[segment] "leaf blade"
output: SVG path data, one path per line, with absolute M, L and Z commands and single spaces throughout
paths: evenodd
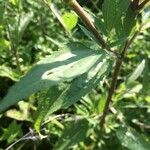
M 55 89 L 55 93 L 58 93 L 55 95 L 54 93 L 54 98 L 52 92 L 51 94 L 51 89 L 49 90 L 48 99 L 46 100 L 48 104 L 43 103 L 40 105 L 39 106 L 38 111 L 35 122 L 35 128 L 39 133 L 40 126 L 43 120 L 46 115 L 49 115 L 56 111 L 60 109 L 65 109 L 79 101 L 81 97 L 85 96 L 88 93 L 103 79 L 103 77 L 107 75 L 111 69 L 110 69 L 112 65 L 111 63 L 110 65 L 107 59 L 105 59 L 100 63 L 102 64 L 96 65 L 98 66 L 92 69 L 87 73 L 84 74 L 79 77 L 75 78 L 71 83 L 65 84 L 67 85 L 62 87 L 65 88 L 61 90 L 62 92 L 58 89 Z M 52 88 L 52 89 L 53 90 L 55 87 Z M 44 114 L 42 113 L 43 111 L 44 113 Z M 44 115 L 41 115 L 42 114 Z
M 116 131 L 116 132 L 118 139 L 121 141 L 122 145 L 126 147 L 131 150 L 148 150 L 150 146 L 150 143 L 146 141 L 144 137 L 137 132 L 131 128 L 127 128 L 124 127 L 120 128 Z
M 26 76 L 25 76 L 18 82 L 12 87 L 10 89 L 8 93 L 4 99 L 0 102 L 0 112 L 4 110 L 10 106 L 16 103 L 20 100 L 26 98 L 32 94 L 41 90 L 44 89 L 51 87 L 65 81 L 70 81 L 78 76 L 82 75 L 83 74 L 89 70 L 105 53 L 99 53 L 87 48 L 87 47 L 75 44 L 71 45 L 73 44 L 66 46 L 64 51 L 58 52 L 44 60 L 39 62 L 34 68 L 29 71 Z

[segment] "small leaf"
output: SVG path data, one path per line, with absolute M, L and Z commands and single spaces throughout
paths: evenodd
M 95 40 L 96 40 L 92 33 L 87 29 L 83 26 L 79 24 L 79 26 L 80 28 L 87 37 L 92 40 L 92 39 Z
M 66 31 L 68 31 L 64 22 L 63 19 L 59 13 L 59 12 L 53 3 L 49 3 L 51 4 L 49 5 L 51 10 L 54 15 L 59 21 L 63 27 L 64 27 Z
M 78 121 L 74 123 L 73 121 L 70 126 L 70 127 L 65 129 L 63 133 L 58 142 L 54 148 L 54 150 L 66 150 L 70 148 L 70 147 L 75 145 L 81 142 L 86 138 L 88 129 L 89 129 L 89 122 L 85 119 L 81 120 L 78 120 Z
M 124 128 L 126 127 L 122 128 L 124 127 L 117 129 L 116 133 L 118 138 L 123 146 L 129 149 L 130 150 L 149 150 L 150 146 L 150 142 L 147 140 L 146 142 L 146 139 L 140 134 L 131 128 Z
M 69 32 L 77 25 L 78 20 L 78 16 L 73 12 L 66 12 L 62 17 L 65 24 L 66 28 Z
M 106 102 L 106 96 L 104 95 L 102 95 L 98 103 L 97 108 L 99 114 L 103 112 Z
M 128 84 L 135 81 L 142 73 L 145 67 L 145 60 L 143 60 L 137 67 L 135 70 L 127 80 L 127 82 Z
M 19 2 L 21 1 L 19 0 L 9 0 L 13 5 L 18 6 Z
M 15 109 L 11 109 L 7 111 L 6 111 L 5 115 L 8 117 L 12 118 L 16 120 L 23 121 L 28 121 L 32 122 L 32 119 L 29 112 L 30 104 L 26 102 L 22 101 L 21 100 L 18 104 L 19 106 L 19 110 Z
M 11 122 L 11 124 L 5 129 L 3 129 L 3 133 L 1 137 L 0 136 L 0 141 L 7 140 L 8 144 L 12 143 L 12 142 L 16 141 L 16 139 L 17 137 L 22 135 L 22 133 L 21 126 L 16 123 L 16 121 L 15 121 Z
M 18 29 L 18 39 L 19 41 L 22 37 L 25 30 L 32 19 L 33 17 L 33 12 L 28 12 L 30 13 L 22 14 L 20 18 L 20 23 Z

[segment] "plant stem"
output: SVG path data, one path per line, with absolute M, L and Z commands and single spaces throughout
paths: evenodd
M 126 41 L 126 42 L 121 53 L 121 56 L 119 60 L 119 58 L 117 59 L 114 71 L 112 78 L 111 84 L 108 94 L 108 98 L 107 96 L 106 102 L 103 113 L 100 124 L 100 135 L 99 137 L 103 136 L 102 135 L 105 122 L 105 119 L 109 110 L 109 107 L 112 100 L 112 97 L 115 91 L 117 83 L 117 80 L 120 72 L 121 66 L 124 60 L 125 56 L 126 53 L 130 46 L 133 42 L 134 40 L 140 32 L 143 26 L 143 24 L 142 24 L 139 29 L 139 30 L 135 32 L 131 39 Z
M 131 2 L 131 7 L 134 11 L 137 10 L 138 5 L 139 7 L 139 1 L 141 0 L 133 0 L 135 1 Z
M 150 3 L 150 0 L 145 0 L 138 6 L 138 10 L 142 9 L 149 1 Z
M 107 96 L 106 102 L 103 113 L 100 124 L 100 136 L 98 137 L 101 137 L 103 132 L 103 128 L 105 123 L 105 119 L 109 110 L 109 107 L 112 100 L 112 97 L 115 91 L 117 83 L 117 80 L 121 69 L 122 63 L 123 63 L 126 52 L 136 37 L 139 33 L 142 27 L 142 24 L 140 27 L 138 31 L 136 31 L 132 38 L 126 41 L 124 46 L 123 47 L 121 54 L 119 54 L 111 50 L 106 42 L 99 33 L 98 31 L 91 20 L 89 16 L 79 4 L 76 0 L 62 0 L 65 2 L 76 12 L 88 29 L 91 31 L 101 47 L 106 49 L 107 51 L 111 52 L 117 56 L 117 58 L 114 71 L 112 78 L 111 85 L 108 94 L 108 98 Z M 138 4 L 139 0 L 136 0 L 134 1 L 136 5 L 141 6 L 139 5 Z M 143 3 L 144 3 L 144 5 L 148 3 L 149 0 L 145 0 Z M 140 4 L 143 5 L 142 3 Z
M 100 46 L 108 51 L 112 53 L 119 58 L 119 56 L 115 51 L 111 50 L 106 42 L 100 34 L 94 25 L 90 18 L 90 16 L 79 4 L 76 0 L 64 0 L 64 2 L 66 2 L 78 15 L 86 26 L 92 33 Z
M 100 135 L 102 135 L 103 127 L 105 123 L 105 119 L 107 114 L 109 110 L 109 106 L 111 102 L 113 94 L 115 90 L 117 82 L 118 77 L 122 63 L 122 60 L 120 59 L 119 58 L 116 62 L 116 63 L 112 79 L 111 86 L 109 90 L 108 95 L 104 109 L 102 119 L 101 117 L 100 128 Z
M 14 49 L 12 45 L 12 50 L 14 54 L 16 61 L 17 68 L 20 73 L 21 71 L 21 66 L 19 60 L 19 56 L 18 52 L 15 48 Z

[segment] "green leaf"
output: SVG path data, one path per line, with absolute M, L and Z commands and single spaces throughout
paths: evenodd
M 0 141 L 7 140 L 8 144 L 12 143 L 12 142 L 16 141 L 16 139 L 17 137 L 22 135 L 22 133 L 21 126 L 16 123 L 16 121 L 12 121 L 14 122 L 11 122 L 7 128 L 3 129 L 3 133 L 1 137 L 0 136 Z
M 117 129 L 116 133 L 118 138 L 123 146 L 129 149 L 130 150 L 149 150 L 150 146 L 150 142 L 149 142 L 147 138 L 147 140 L 140 134 L 131 128 L 124 128 L 126 127 L 122 128 L 124 127 Z
M 98 102 L 97 109 L 99 114 L 103 112 L 106 102 L 106 96 L 104 95 L 103 94 Z
M 102 80 L 104 76 L 108 74 L 111 69 L 109 64 L 105 59 L 104 61 L 95 68 L 94 68 L 87 73 L 86 73 L 79 77 L 73 80 L 71 84 L 69 85 L 68 86 L 58 98 L 52 101 L 51 102 L 49 109 L 48 114 L 50 114 L 57 110 L 61 108 L 67 108 L 73 104 L 75 104 L 80 98 L 84 96 L 88 93 L 94 88 L 95 88 L 98 83 Z
M 20 0 L 9 0 L 13 5 L 18 6 L 20 2 Z
M 10 45 L 10 42 L 5 39 L 1 38 L 0 39 L 0 45 L 1 49 L 8 49 Z
M 123 94 L 123 98 L 129 98 L 133 97 L 140 92 L 142 88 L 142 84 L 140 84 L 134 83 L 133 85 L 131 84 L 126 87 L 126 89 Z M 134 86 L 134 84 L 135 84 L 135 85 Z
M 128 84 L 135 81 L 142 73 L 145 67 L 145 60 L 143 60 L 137 67 L 131 75 L 127 80 L 127 84 Z
M 33 17 L 33 12 L 28 12 L 30 13 L 22 14 L 21 13 L 20 21 L 18 29 L 18 41 L 21 40 L 22 36 L 23 36 L 24 32 L 28 25 L 31 21 Z
M 59 9 L 58 11 L 57 9 L 54 4 L 55 3 L 51 3 L 51 1 L 49 6 L 51 10 L 54 15 L 59 21 L 63 27 L 67 30 L 66 26 L 63 20 L 63 19 L 59 13 Z
M 3 77 L 7 77 L 14 81 L 18 81 L 19 79 L 19 74 L 18 74 L 10 68 L 5 66 L 0 66 L 0 76 Z
M 0 25 L 4 24 L 3 23 L 3 18 L 5 9 L 4 2 L 0 2 Z
M 65 128 L 65 131 L 64 129 L 63 133 L 58 142 L 54 148 L 54 150 L 66 150 L 70 148 L 70 147 L 75 145 L 81 142 L 86 138 L 88 129 L 89 129 L 89 122 L 85 119 L 81 120 L 78 120 L 78 121 L 74 123 L 75 122 L 72 122 L 69 128 Z
M 80 29 L 81 29 L 86 36 L 92 41 L 95 41 L 96 45 L 95 46 L 97 45 L 99 49 L 99 45 L 97 40 L 91 32 L 83 26 L 79 24 Z
M 114 21 L 116 16 L 116 9 L 115 5 L 116 1 L 109 0 L 105 0 L 103 4 L 102 10 L 103 14 L 104 20 L 105 25 L 109 33 L 111 31 L 114 25 Z
M 38 132 L 42 121 L 47 114 L 50 114 L 58 110 L 58 109 L 62 109 L 67 108 L 72 105 L 76 103 L 80 98 L 84 96 L 88 93 L 94 88 L 96 87 L 96 86 L 103 78 L 105 76 L 110 72 L 112 64 L 110 64 L 108 60 L 103 58 L 101 58 L 101 61 L 103 62 L 99 62 L 96 67 L 91 69 L 88 73 L 84 73 L 84 74 L 74 79 L 70 84 L 68 83 L 58 88 L 59 87 L 53 87 L 49 90 L 47 99 L 44 100 L 46 101 L 45 103 L 43 102 L 39 105 L 35 123 L 35 127 Z
M 147 9 L 146 7 L 142 13 L 142 19 L 143 23 L 146 22 L 147 22 L 147 21 L 150 17 L 150 6 L 147 7 Z
M 129 36 L 136 30 L 138 26 L 137 19 L 135 14 L 131 8 L 128 8 L 127 12 L 123 18 L 118 20 L 118 24 L 115 26 L 115 30 L 118 37 L 119 38 L 124 38 Z
M 103 4 L 102 9 L 104 20 L 104 22 L 109 33 L 115 26 L 117 26 L 119 24 L 118 20 L 120 20 L 122 16 L 123 15 L 124 15 L 127 10 L 129 6 L 130 2 L 129 0 L 105 0 Z
M 32 122 L 32 120 L 29 112 L 30 106 L 30 104 L 26 102 L 22 101 L 21 100 L 18 104 L 19 106 L 19 110 L 15 109 L 11 109 L 7 111 L 6 111 L 5 115 L 10 118 L 12 118 L 16 120 L 23 121 L 28 121 Z
M 41 132 L 40 131 L 41 124 L 45 117 L 49 111 L 52 104 L 53 103 L 58 99 L 63 92 L 65 92 L 65 88 L 66 89 L 68 85 L 62 83 L 62 84 L 58 86 L 54 86 L 48 90 L 47 94 L 45 94 L 47 95 L 43 97 L 45 98 L 41 98 L 43 99 L 39 101 L 37 109 L 35 116 L 35 120 L 34 127 L 35 128 L 37 132 Z
M 16 103 L 20 100 L 28 97 L 32 94 L 39 91 L 53 86 L 65 81 L 70 81 L 75 78 L 89 71 L 93 66 L 97 66 L 97 65 L 106 54 L 96 51 L 90 49 L 82 45 L 75 43 L 77 44 L 68 44 L 68 46 L 64 47 L 65 51 L 55 52 L 53 55 L 46 58 L 42 61 L 41 61 L 23 77 L 20 81 L 10 88 L 9 92 L 8 93 L 5 98 L 1 101 L 0 102 L 0 112 L 4 110 L 10 106 L 15 104 Z
M 150 28 L 150 6 L 145 9 L 144 10 L 142 13 L 142 19 L 143 25 L 142 30 L 146 30 L 146 29 Z
M 77 25 L 78 20 L 78 16 L 73 12 L 66 12 L 62 17 L 65 24 L 66 28 L 69 32 Z
M 108 35 L 107 30 L 105 24 L 101 19 L 101 15 L 98 19 L 98 17 L 93 18 L 95 19 L 95 24 L 96 26 L 99 30 L 101 32 L 106 36 Z
M 95 40 L 96 40 L 92 33 L 87 29 L 83 26 L 79 24 L 79 26 L 80 28 L 87 37 L 92 40 L 92 39 Z
M 31 11 L 32 12 L 25 13 L 21 13 L 16 16 L 15 21 L 13 24 L 9 24 L 10 36 L 12 42 L 13 40 L 13 44 L 17 46 L 18 46 L 19 42 L 20 42 L 23 35 L 27 27 L 32 20 L 33 18 L 33 12 Z

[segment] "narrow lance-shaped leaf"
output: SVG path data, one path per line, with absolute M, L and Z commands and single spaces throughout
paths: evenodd
M 96 65 L 100 59 L 104 54 L 105 53 L 96 52 L 82 45 L 75 43 L 77 44 L 70 44 L 63 49 L 65 49 L 64 51 L 56 52 L 56 53 L 40 62 L 32 69 L 18 82 L 12 87 L 10 89 L 8 93 L 5 98 L 1 101 L 0 102 L 0 112 L 4 110 L 10 106 L 15 104 L 16 103 L 20 100 L 26 98 L 32 94 L 36 92 L 50 87 L 59 84 L 60 82 L 69 81 L 89 71 L 93 65 Z
M 85 73 L 79 77 L 75 78 L 71 83 L 66 83 L 65 86 L 61 86 L 61 88 L 59 88 L 55 89 L 55 93 L 53 93 L 53 90 L 54 88 L 50 88 L 47 96 L 47 99 L 44 100 L 46 101 L 44 104 L 44 101 L 39 105 L 35 123 L 35 129 L 39 132 L 40 127 L 41 123 L 46 115 L 49 114 L 50 114 L 58 110 L 58 109 L 67 108 L 72 105 L 76 103 L 80 98 L 84 96 L 92 90 L 103 78 L 105 76 L 110 72 L 112 64 L 107 59 L 103 58 L 101 58 L 101 61 L 103 62 L 99 62 L 96 67 L 94 67 L 87 73 Z M 60 89 L 61 89 L 62 92 L 60 92 Z M 56 96 L 55 94 L 56 92 Z
M 130 83 L 136 80 L 142 73 L 145 67 L 145 60 L 143 60 L 137 67 L 131 75 L 127 80 L 127 83 Z
M 119 39 L 122 38 L 126 38 L 133 34 L 135 34 L 133 33 L 137 30 L 138 26 L 136 15 L 134 11 L 129 7 L 127 11 L 127 12 L 123 18 L 118 20 L 118 23 L 115 28 L 116 33 Z
M 83 26 L 79 24 L 79 26 L 80 28 L 87 37 L 92 40 L 92 39 L 95 40 L 96 40 L 92 33 L 87 29 Z

